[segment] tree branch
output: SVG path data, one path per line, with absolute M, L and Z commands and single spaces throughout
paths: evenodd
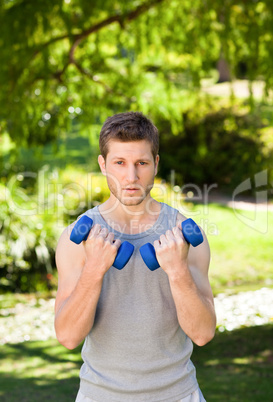
M 66 34 L 53 38 L 41 45 L 39 47 L 32 57 L 35 57 L 43 49 L 58 41 L 70 38 L 74 40 L 73 44 L 70 50 L 70 53 L 73 54 L 77 46 L 87 37 L 91 34 L 98 31 L 103 28 L 110 25 L 115 22 L 119 23 L 121 27 L 124 27 L 125 22 L 131 21 L 135 19 L 142 14 L 152 8 L 165 1 L 166 0 L 151 0 L 144 3 L 139 6 L 134 10 L 123 14 L 118 14 L 111 16 L 100 22 L 77 34 Z
M 73 63 L 78 70 L 84 75 L 85 75 L 93 81 L 102 85 L 106 91 L 106 92 L 111 93 L 113 93 L 113 90 L 106 84 L 100 80 L 95 78 L 90 71 L 81 66 L 79 63 L 74 60 L 73 59 Z
M 82 33 L 75 36 L 75 37 L 77 45 L 84 39 L 91 34 L 113 23 L 114 22 L 118 22 L 122 27 L 126 21 L 131 21 L 135 19 L 140 15 L 147 11 L 151 8 L 161 3 L 166 0 L 151 0 L 138 6 L 136 9 L 127 13 L 114 15 L 94 25 L 86 30 L 81 32 Z
M 109 17 L 81 32 L 77 34 L 64 34 L 57 37 L 53 38 L 41 45 L 39 47 L 33 55 L 32 58 L 34 58 L 45 48 L 56 42 L 66 39 L 71 38 L 73 42 L 68 55 L 68 59 L 63 68 L 59 70 L 51 75 L 60 82 L 63 82 L 62 76 L 70 65 L 72 64 L 83 74 L 104 87 L 105 91 L 109 93 L 114 93 L 114 91 L 106 84 L 100 80 L 94 79 L 94 75 L 89 71 L 84 68 L 75 60 L 74 55 L 76 49 L 83 40 L 93 33 L 98 31 L 103 28 L 108 26 L 115 22 L 119 23 L 123 30 L 125 27 L 125 23 L 133 20 L 150 9 L 165 1 L 166 0 L 150 0 L 140 5 L 133 10 L 122 14 L 117 14 Z M 119 94 L 123 96 L 125 94 Z
M 85 75 L 93 81 L 98 84 L 102 85 L 107 93 L 114 94 L 122 97 L 126 99 L 127 102 L 129 102 L 132 100 L 123 93 L 119 91 L 115 91 L 104 82 L 100 80 L 88 70 L 83 67 L 75 60 L 73 60 L 73 63 L 78 70 L 84 75 Z

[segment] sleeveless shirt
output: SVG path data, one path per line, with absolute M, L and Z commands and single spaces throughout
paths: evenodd
M 161 202 L 161 211 L 155 224 L 143 232 L 136 234 L 124 234 L 108 225 L 100 214 L 98 207 L 88 210 L 85 214 L 93 219 L 94 224 L 99 224 L 115 234 L 115 239 L 126 240 L 135 246 L 133 255 L 121 271 L 112 266 L 105 274 L 95 316 L 94 324 L 84 343 L 82 350 L 83 363 L 80 372 L 80 391 L 85 395 L 99 402 L 136 402 L 149 401 L 173 402 L 185 397 L 190 394 L 198 388 L 195 369 L 190 359 L 193 348 L 193 343 L 180 327 L 167 275 L 161 267 L 154 271 L 150 271 L 143 261 L 138 248 L 148 242 L 152 243 L 168 230 L 176 226 L 177 210 Z

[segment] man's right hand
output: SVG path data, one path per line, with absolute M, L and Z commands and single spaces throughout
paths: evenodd
M 119 239 L 115 240 L 113 233 L 108 231 L 108 229 L 104 227 L 102 228 L 99 224 L 95 224 L 90 231 L 87 240 L 83 243 L 85 251 L 86 257 L 86 267 L 88 267 L 91 262 L 92 267 L 96 267 L 101 270 L 104 275 L 113 264 L 120 246 L 121 242 Z

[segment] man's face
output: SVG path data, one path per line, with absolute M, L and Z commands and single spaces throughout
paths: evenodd
M 151 151 L 151 144 L 145 140 L 129 142 L 123 142 L 115 140 L 110 140 L 108 144 L 109 151 L 105 160 L 100 154 L 99 158 L 99 162 L 102 173 L 106 175 L 107 181 L 111 194 L 120 201 L 123 205 L 130 206 L 139 205 L 147 196 L 150 192 L 153 186 L 154 180 L 157 170 L 159 156 L 157 156 L 155 161 Z

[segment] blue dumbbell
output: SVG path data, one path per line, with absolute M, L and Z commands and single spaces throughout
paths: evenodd
M 93 220 L 84 214 L 76 223 L 72 231 L 70 236 L 70 240 L 79 245 L 82 241 L 86 241 L 89 233 L 93 225 Z M 134 251 L 134 247 L 130 242 L 125 241 L 121 245 L 118 250 L 117 255 L 114 261 L 113 266 L 120 270 L 126 265 Z
M 203 242 L 203 236 L 200 229 L 196 223 L 192 219 L 188 219 L 183 221 L 181 227 L 183 235 L 186 241 L 194 247 L 197 246 Z M 154 246 L 151 243 L 147 243 L 140 247 L 140 252 L 143 260 L 149 269 L 153 271 L 160 267 L 156 257 Z

